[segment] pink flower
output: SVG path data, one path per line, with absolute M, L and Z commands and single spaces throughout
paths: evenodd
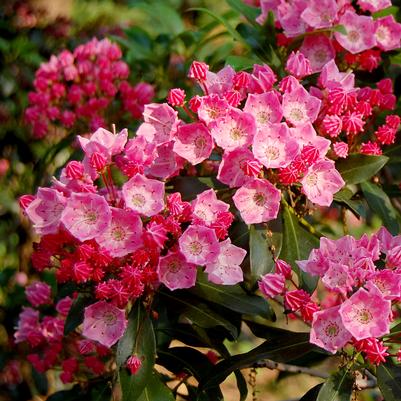
M 363 51 L 371 48 L 376 45 L 375 32 L 375 25 L 371 16 L 362 16 L 357 14 L 353 11 L 347 10 L 342 16 L 338 22 L 345 27 L 347 33 L 335 32 L 334 34 L 336 39 L 340 44 L 344 48 L 353 54 L 359 53 Z
M 134 375 L 140 370 L 142 365 L 142 361 L 139 357 L 135 355 L 131 355 L 128 359 L 127 358 L 126 365 L 132 375 Z
M 307 59 L 309 60 L 312 73 L 319 72 L 321 71 L 324 65 L 335 58 L 335 51 L 332 44 L 330 39 L 325 35 L 310 35 L 305 38 L 301 47 L 300 52 L 304 54 Z
M 85 241 L 96 237 L 106 230 L 110 223 L 111 219 L 111 210 L 105 198 L 99 195 L 90 193 L 73 193 L 67 202 L 66 206 L 61 215 L 61 221 L 69 232 L 75 237 L 81 241 Z
M 195 225 L 190 225 L 185 231 L 179 239 L 179 247 L 181 252 L 186 258 L 187 262 L 199 265 L 203 265 L 215 262 L 220 251 L 220 246 L 214 230 L 203 226 Z
M 290 164 L 293 159 L 298 155 L 299 151 L 298 142 L 290 137 L 288 126 L 284 123 L 279 124 L 274 124 L 264 129 L 258 130 L 254 138 L 252 147 L 255 158 L 261 162 L 266 168 L 276 168 L 285 167 Z
M 291 92 L 284 93 L 282 103 L 283 114 L 286 120 L 295 126 L 303 125 L 308 122 L 313 123 L 316 119 L 320 109 L 321 101 L 317 98 L 310 95 L 304 87 L 299 87 Z
M 106 230 L 96 237 L 96 242 L 101 246 L 106 249 L 111 256 L 118 257 L 124 256 L 132 252 L 141 247 L 143 243 L 142 238 L 142 222 L 139 216 L 134 212 L 111 207 L 112 216 L 110 224 Z
M 185 160 L 179 156 L 173 151 L 174 143 L 173 141 L 169 141 L 157 146 L 157 156 L 154 160 L 150 167 L 145 170 L 146 174 L 152 176 L 159 178 L 164 179 L 171 177 L 177 174 L 184 164 Z
M 373 284 L 383 295 L 384 299 L 389 300 L 395 300 L 400 298 L 401 294 L 401 274 L 388 270 L 375 271 L 370 277 L 366 286 L 370 291 Z
M 160 282 L 166 285 L 166 287 L 172 290 L 194 287 L 197 273 L 196 264 L 188 263 L 186 257 L 181 252 L 177 251 L 175 252 L 169 251 L 167 255 L 159 258 L 159 263 L 157 268 L 157 272 Z
M 382 153 L 382 149 L 381 149 L 379 144 L 375 142 L 367 141 L 369 142 L 363 143 L 361 145 L 360 152 L 361 154 L 372 155 L 381 155 Z
M 288 264 L 288 263 L 281 259 L 277 259 L 275 262 L 275 272 L 280 274 L 284 276 L 286 279 L 290 279 L 292 275 L 292 270 L 291 265 Z
M 234 69 L 229 65 L 228 65 L 216 73 L 210 72 L 212 71 L 207 71 L 206 76 L 206 80 L 204 81 L 204 85 L 207 91 L 207 94 L 216 94 L 222 97 L 232 90 L 233 86 L 233 79 L 235 75 Z
M 256 130 L 256 124 L 253 116 L 234 108 L 229 110 L 225 116 L 210 124 L 211 133 L 218 146 L 222 147 L 224 150 L 231 151 L 237 148 L 247 146 L 251 144 Z
M 181 106 L 184 104 L 185 96 L 186 95 L 184 90 L 179 88 L 175 88 L 170 90 L 168 95 L 168 99 L 167 99 L 169 104 L 174 107 L 175 106 Z
M 258 129 L 263 128 L 271 124 L 278 123 L 282 120 L 283 115 L 280 102 L 277 93 L 273 91 L 260 94 L 249 94 L 244 107 L 244 111 L 254 116 L 256 122 L 256 126 Z
M 306 31 L 306 26 L 305 22 L 301 19 L 301 15 L 303 11 L 304 11 L 308 4 L 305 0 L 294 0 L 291 2 L 282 2 L 278 5 L 277 10 L 277 18 L 283 28 L 284 32 L 287 37 L 295 37 L 302 34 Z
M 372 291 L 368 291 L 363 288 L 361 288 L 342 304 L 339 311 L 342 321 L 346 329 L 358 340 L 360 340 L 371 337 L 380 337 L 389 333 L 390 329 L 391 301 L 385 300 L 379 290 Z
M 342 121 L 341 117 L 335 114 L 333 115 L 326 115 L 323 120 L 322 123 L 322 127 L 324 131 L 324 133 L 328 135 L 333 138 L 338 137 L 340 134 L 342 130 Z
M 66 198 L 61 193 L 54 189 L 48 188 L 39 188 L 35 198 L 25 209 L 25 213 L 31 221 L 37 234 L 42 235 L 56 233 L 58 230 L 61 216 L 66 204 Z
M 340 348 L 344 347 L 352 338 L 351 333 L 347 331 L 342 322 L 339 312 L 339 306 L 335 306 L 321 311 L 315 312 L 313 316 L 312 327 L 310 334 L 310 342 L 334 354 Z
M 120 309 L 113 305 L 105 301 L 99 301 L 85 308 L 82 335 L 92 340 L 97 341 L 101 344 L 107 347 L 110 347 L 118 341 L 123 335 L 127 326 L 127 320 L 125 316 L 125 311 Z
M 251 75 L 251 79 L 249 87 L 249 93 L 262 93 L 270 91 L 277 79 L 275 74 L 271 68 L 268 65 L 264 64 L 263 65 L 255 64 Z
M 391 15 L 385 17 L 377 19 L 376 21 L 376 26 L 375 37 L 377 42 L 377 46 L 384 51 L 388 51 L 397 49 L 401 47 L 401 24 L 397 23 L 393 16 Z
M 342 126 L 344 131 L 349 135 L 354 135 L 359 133 L 363 131 L 364 129 L 365 122 L 363 119 L 363 115 L 357 112 L 347 112 L 342 118 Z
M 345 295 L 352 290 L 352 287 L 355 283 L 351 276 L 347 266 L 339 263 L 329 263 L 329 267 L 325 273 L 322 278 L 322 282 L 324 283 L 325 287 L 332 291 L 341 293 Z
M 243 273 L 240 265 L 243 261 L 246 255 L 246 251 L 243 249 L 232 244 L 229 238 L 220 243 L 220 252 L 216 261 L 206 265 L 205 271 L 208 275 L 209 281 L 216 284 L 233 285 L 243 281 Z
M 59 300 L 56 305 L 56 309 L 59 314 L 65 317 L 67 316 L 69 312 L 72 305 L 72 299 L 68 296 Z
M 268 273 L 261 277 L 261 278 L 258 282 L 259 289 L 265 297 L 269 299 L 274 297 L 283 293 L 285 289 L 285 278 L 282 274 L 278 273 Z
M 207 125 L 219 118 L 224 117 L 227 112 L 230 108 L 229 104 L 226 100 L 215 94 L 211 94 L 211 95 L 200 98 L 200 103 L 198 109 L 197 107 L 197 112 L 200 120 L 206 123 Z
M 317 134 L 312 124 L 307 122 L 305 125 L 293 127 L 289 129 L 291 138 L 296 139 L 301 149 L 301 157 L 303 162 L 307 162 L 305 159 L 305 154 L 307 151 L 312 149 L 315 154 L 316 150 L 319 158 L 323 158 L 326 154 L 330 147 L 331 141 L 325 138 L 323 138 Z M 309 159 L 307 164 L 311 164 Z
M 330 206 L 333 200 L 333 195 L 341 189 L 345 184 L 345 183 L 338 171 L 335 169 L 334 162 L 327 160 L 321 160 L 310 167 L 301 182 L 303 190 L 309 200 L 321 206 Z
M 252 180 L 251 177 L 245 174 L 243 167 L 244 167 L 246 163 L 251 162 L 255 160 L 253 153 L 249 149 L 245 148 L 238 148 L 230 152 L 224 152 L 222 160 L 219 167 L 217 178 L 219 180 L 223 183 L 230 186 L 232 188 L 241 186 Z
M 287 291 L 284 296 L 284 304 L 286 309 L 290 311 L 295 312 L 305 307 L 305 306 L 311 302 L 311 296 L 305 291 L 301 289 L 296 290 L 288 291 Z
M 333 144 L 333 150 L 337 157 L 342 158 L 346 158 L 348 155 L 348 144 L 344 142 L 340 141 Z
M 37 307 L 47 304 L 51 304 L 51 287 L 47 284 L 43 282 L 35 282 L 30 285 L 25 289 L 25 293 L 28 300 L 32 306 Z
M 15 342 L 18 343 L 28 341 L 30 345 L 34 347 L 40 344 L 43 340 L 43 336 L 42 332 L 40 328 L 39 317 L 39 311 L 33 309 L 29 307 L 23 307 L 23 309 L 19 316 L 18 325 L 16 330 L 14 334 Z
M 391 0 L 357 0 L 357 2 L 360 8 L 364 11 L 369 11 L 372 13 L 376 12 L 391 6 Z
M 312 27 L 316 29 L 324 28 L 328 28 L 332 26 L 337 16 L 338 6 L 336 0 L 325 0 L 321 1 L 317 0 L 313 0 L 308 3 L 307 8 L 302 12 L 301 17 L 305 23 Z
M 201 81 L 203 81 L 206 79 L 206 75 L 209 69 L 209 67 L 206 63 L 197 61 L 193 61 L 191 65 L 188 73 L 188 77 L 191 78 Z
M 177 117 L 177 112 L 166 103 L 161 104 L 153 103 L 145 105 L 143 115 L 144 119 L 144 123 L 140 125 L 137 131 L 137 136 L 144 136 L 147 141 L 159 145 L 171 140 L 176 131 L 179 121 Z
M 355 83 L 355 78 L 354 74 L 349 71 L 347 72 L 340 72 L 333 58 L 322 67 L 321 73 L 319 77 L 318 82 L 321 87 L 326 88 L 333 90 L 337 90 L 344 96 L 355 93 L 354 85 Z
M 212 189 L 200 193 L 192 203 L 193 213 L 193 220 L 195 224 L 205 225 L 209 225 L 217 221 L 219 211 L 220 212 L 225 212 L 229 210 L 229 204 L 219 200 L 218 201 L 215 191 Z
M 237 191 L 233 197 L 234 204 L 240 212 L 242 218 L 246 224 L 255 224 L 269 221 L 276 218 L 279 210 L 280 204 L 281 192 L 267 180 L 263 179 L 254 179 L 247 183 L 237 190 Z
M 149 179 L 142 175 L 137 174 L 122 186 L 123 197 L 127 207 L 145 216 L 149 217 L 157 214 L 164 209 L 164 183 L 160 181 L 152 179 Z
M 193 123 L 189 124 L 181 125 L 178 129 L 174 139 L 175 139 L 173 150 L 180 156 L 184 158 L 194 165 L 198 164 L 209 157 L 214 146 L 213 139 L 209 131 L 203 123 Z
M 298 79 L 301 79 L 311 74 L 312 72 L 309 61 L 304 55 L 298 51 L 296 52 L 291 52 L 287 60 L 286 65 L 286 70 Z

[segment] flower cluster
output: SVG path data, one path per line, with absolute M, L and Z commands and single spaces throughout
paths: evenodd
M 324 290 L 324 297 L 320 305 L 311 300 L 311 295 L 301 289 L 288 290 L 285 284 L 287 279 L 291 279 L 291 268 L 278 260 L 276 264 L 276 273 L 271 273 L 262 277 L 259 286 L 264 295 L 269 298 L 283 294 L 285 308 L 291 312 L 300 312 L 303 319 L 312 323 L 310 342 L 334 354 L 349 343 L 365 356 L 368 361 L 375 364 L 385 362 L 393 343 L 390 331 L 390 326 L 394 316 L 393 305 L 399 305 L 401 298 L 401 236 L 392 236 L 385 228 L 381 228 L 378 233 L 369 238 L 366 234 L 358 240 L 348 235 L 337 240 L 321 237 L 319 249 L 313 249 L 307 260 L 297 261 L 299 268 L 310 275 L 319 277 Z M 401 361 L 401 350 L 395 346 L 395 355 Z
M 65 384 L 74 381 L 77 376 L 84 374 L 88 376 L 97 376 L 103 374 L 106 370 L 106 365 L 110 355 L 108 348 L 102 345 L 74 333 L 70 335 L 65 335 L 64 331 L 66 319 L 73 301 L 69 296 L 60 299 L 55 303 L 53 299 L 50 286 L 42 282 L 34 282 L 25 289 L 26 296 L 30 306 L 25 306 L 20 314 L 15 334 L 15 343 L 27 342 L 33 351 L 27 355 L 27 359 L 38 372 L 43 372 L 56 366 L 61 366 L 60 380 Z
M 319 72 L 328 61 L 335 58 L 336 54 L 341 55 L 340 59 L 344 60 L 353 66 L 365 70 L 371 71 L 377 67 L 381 59 L 381 52 L 393 50 L 400 47 L 401 33 L 401 24 L 397 23 L 392 15 L 374 19 L 372 14 L 391 6 L 391 0 L 372 1 L 368 0 L 358 0 L 354 6 L 351 1 L 327 0 L 322 1 L 314 0 L 310 1 L 300 0 L 289 2 L 282 0 L 276 1 L 260 0 L 261 15 L 256 19 L 258 23 L 263 24 L 269 12 L 273 13 L 278 31 L 279 44 L 286 46 L 299 36 L 307 33 L 300 47 L 300 51 L 310 62 L 313 72 Z
M 122 103 L 121 111 L 127 111 L 135 118 L 140 118 L 144 104 L 150 102 L 154 95 L 152 86 L 145 83 L 140 83 L 132 87 L 127 80 L 130 72 L 128 66 L 122 59 L 122 53 L 117 44 L 111 43 L 108 39 L 98 40 L 94 38 L 88 43 L 78 46 L 72 53 L 66 49 L 57 56 L 52 56 L 49 62 L 42 64 L 35 76 L 34 85 L 35 91 L 28 94 L 30 106 L 25 111 L 25 122 L 32 126 L 32 131 L 35 138 L 42 138 L 48 134 L 51 126 L 60 126 L 66 129 L 70 129 L 77 124 L 82 130 L 94 130 L 107 123 L 107 111 L 116 99 L 120 99 Z

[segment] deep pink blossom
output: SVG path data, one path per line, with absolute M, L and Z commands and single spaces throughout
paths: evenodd
M 47 304 L 51 303 L 51 287 L 47 284 L 43 282 L 35 282 L 25 288 L 25 293 L 28 300 L 32 306 L 36 307 Z
M 301 79 L 311 74 L 312 72 L 310 65 L 310 62 L 303 54 L 298 51 L 296 52 L 292 52 L 289 56 L 286 63 L 286 70 L 298 79 Z

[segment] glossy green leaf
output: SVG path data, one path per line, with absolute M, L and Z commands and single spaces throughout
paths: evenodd
M 401 143 L 397 143 L 393 145 L 386 147 L 384 151 L 384 155 L 388 157 L 389 157 L 389 164 L 393 163 L 397 163 L 401 162 Z M 401 54 L 397 52 L 397 55 L 399 59 L 398 64 L 400 64 L 401 62 Z
M 248 21 L 254 25 L 256 25 L 257 24 L 256 19 L 260 14 L 260 9 L 255 7 L 250 6 L 245 3 L 241 0 L 226 0 L 229 5 L 235 10 L 239 12 L 242 15 L 246 17 Z
M 235 355 L 220 362 L 214 366 L 208 373 L 206 377 L 200 382 L 200 387 L 204 389 L 217 385 L 224 381 L 229 374 L 236 370 L 250 367 L 257 362 L 265 359 L 269 359 L 278 362 L 286 362 L 306 354 L 317 348 L 309 342 L 309 333 L 288 332 L 287 335 L 282 335 L 279 337 L 268 340 L 247 353 Z
M 86 296 L 80 293 L 77 298 L 73 302 L 68 314 L 66 320 L 64 327 L 64 335 L 67 335 L 74 330 L 83 322 L 84 318 L 84 311 L 85 307 L 91 303 L 91 298 Z
M 172 293 L 163 292 L 162 296 L 172 300 L 175 305 L 179 308 L 182 315 L 184 317 L 192 323 L 202 328 L 223 327 L 228 331 L 233 338 L 237 338 L 239 333 L 237 327 L 235 326 L 229 321 L 222 316 L 212 310 L 206 304 L 185 298 L 181 296 L 175 295 Z
M 301 287 L 311 293 L 313 292 L 317 284 L 317 277 L 313 277 L 299 269 L 296 264 L 296 260 L 304 260 L 308 258 L 312 248 L 319 248 L 319 240 L 316 236 L 312 234 L 299 224 L 299 221 L 289 206 L 285 205 L 283 209 L 283 242 L 281 251 L 279 257 L 292 265 L 293 270 L 297 273 Z
M 353 387 L 354 381 L 350 373 L 349 369 L 343 369 L 333 375 L 324 383 L 319 392 L 317 399 L 317 401 L 350 401 L 352 394 Z
M 323 384 L 318 384 L 312 388 L 306 393 L 304 395 L 299 401 L 316 401 L 320 390 Z
M 154 332 L 152 323 L 149 317 L 138 302 L 134 309 L 130 314 L 128 326 L 125 334 L 118 344 L 117 357 L 117 363 L 121 365 L 131 353 L 137 356 L 143 361 L 141 367 L 135 375 L 131 375 L 125 367 L 120 367 L 119 376 L 122 393 L 122 401 L 136 401 L 143 391 L 148 381 L 151 376 L 155 360 L 156 345 Z
M 225 64 L 225 65 L 229 65 L 233 67 L 236 70 L 248 70 L 252 69 L 254 64 L 262 62 L 259 59 L 255 58 L 249 58 L 249 57 L 230 55 L 232 56 L 227 57 Z
M 267 301 L 262 297 L 256 295 L 248 294 L 238 285 L 217 285 L 208 281 L 206 275 L 201 272 L 198 276 L 196 285 L 190 292 L 208 301 L 222 305 L 229 309 L 242 314 L 258 315 L 268 319 L 274 318 L 274 314 Z
M 386 401 L 401 401 L 401 367 L 388 362 L 380 365 L 377 368 L 377 380 L 379 388 L 385 400 Z
M 374 184 L 370 182 L 363 182 L 361 186 L 364 196 L 369 206 L 373 213 L 377 214 L 381 219 L 385 227 L 394 235 L 399 234 L 399 229 L 398 214 L 396 210 L 393 206 L 390 199 L 387 195 L 381 188 Z
M 340 173 L 343 178 L 347 184 L 358 184 L 363 182 L 369 179 L 381 169 L 387 162 L 389 158 L 385 156 L 376 156 L 357 154 L 350 154 L 346 159 L 342 159 L 336 162 L 336 168 Z
M 345 187 L 342 189 L 334 195 L 334 200 L 339 203 L 343 205 L 346 207 L 358 217 L 361 216 L 366 218 L 366 214 L 364 206 L 362 200 L 355 200 L 351 199 L 354 195 L 354 193 L 347 187 Z
M 145 388 L 143 392 L 138 399 L 138 401 L 174 401 L 175 399 L 171 391 L 161 380 L 157 373 L 153 372 L 151 376 L 149 377 Z

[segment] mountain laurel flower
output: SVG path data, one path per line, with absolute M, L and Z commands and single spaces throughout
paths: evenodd
M 174 107 L 175 106 L 183 106 L 186 94 L 184 90 L 179 88 L 170 89 L 167 100 L 170 105 Z
M 340 141 L 341 142 L 335 142 L 333 145 L 333 150 L 336 156 L 340 158 L 346 158 L 348 155 L 348 144 L 344 142 Z
M 282 274 L 278 273 L 269 273 L 262 276 L 258 282 L 259 289 L 266 298 L 270 299 L 274 297 L 283 293 L 285 289 L 285 278 Z
M 281 259 L 277 259 L 275 262 L 275 272 L 280 274 L 284 276 L 286 279 L 290 279 L 292 275 L 292 269 L 290 265 L 285 261 Z
M 37 307 L 42 305 L 51 304 L 51 287 L 47 284 L 43 282 L 35 282 L 25 288 L 25 293 L 28 300 L 32 306 Z
M 312 73 L 309 60 L 303 54 L 298 51 L 294 52 L 293 50 L 287 59 L 286 68 L 287 71 L 298 79 L 302 79 Z
M 197 61 L 193 61 L 191 65 L 189 70 L 188 77 L 200 81 L 204 81 L 206 80 L 207 72 L 209 71 L 209 67 L 206 63 Z

